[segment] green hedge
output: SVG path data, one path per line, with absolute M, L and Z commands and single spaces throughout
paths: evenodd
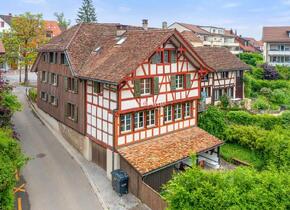
M 239 209 L 290 209 L 289 194 L 290 196 L 290 183 L 289 174 L 286 172 L 278 172 L 273 170 L 269 170 L 258 172 L 254 169 L 242 167 L 231 171 L 207 171 L 194 167 L 182 173 L 177 174 L 166 185 L 162 194 L 168 205 L 168 210 L 188 210 L 192 209 L 209 210 L 213 209 L 218 210 L 230 209 L 234 210 Z

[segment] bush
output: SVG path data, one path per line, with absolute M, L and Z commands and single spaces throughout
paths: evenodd
M 218 210 L 231 209 L 289 209 L 290 207 L 289 199 L 290 189 L 290 180 L 287 172 L 278 172 L 273 170 L 269 170 L 258 173 L 255 169 L 241 167 L 231 171 L 206 171 L 196 167 L 191 168 L 182 173 L 175 175 L 166 185 L 162 194 L 168 205 L 168 210 L 181 210 L 198 209 L 209 210 L 214 209 Z
M 226 109 L 228 108 L 230 104 L 230 100 L 228 96 L 224 94 L 224 96 L 223 94 L 220 98 L 220 104 L 221 108 Z
M 239 58 L 247 64 L 253 66 L 257 66 L 257 64 L 262 62 L 263 60 L 263 58 L 261 54 L 255 53 L 241 53 L 237 56 L 239 56 Z
M 207 110 L 199 115 L 198 126 L 213 135 L 219 138 L 222 138 L 225 128 L 226 128 L 225 115 L 220 109 L 214 106 L 209 106 Z
M 36 102 L 37 98 L 37 92 L 36 88 L 30 88 L 28 92 L 28 97 L 31 101 Z
M 274 66 L 271 66 L 265 63 L 265 64 L 262 65 L 262 67 L 264 71 L 264 79 L 269 80 L 275 80 L 279 79 L 279 75 Z
M 290 67 L 286 66 L 281 66 L 277 65 L 276 68 L 277 73 L 278 71 L 279 77 L 280 79 L 289 80 L 290 78 Z
M 287 92 L 282 89 L 275 89 L 270 96 L 270 98 L 269 98 L 272 103 L 278 104 L 282 105 L 280 104 L 286 104 L 287 102 Z
M 268 110 L 270 108 L 270 104 L 267 99 L 266 97 L 260 96 L 259 96 L 252 105 L 252 108 L 255 110 Z

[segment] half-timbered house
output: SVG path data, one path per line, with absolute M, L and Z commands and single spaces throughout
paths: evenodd
M 38 71 L 38 106 L 44 111 L 59 121 L 66 136 L 71 132 L 76 132 L 71 141 L 75 147 L 91 160 L 106 170 L 109 177 L 112 170 L 122 168 L 130 175 L 129 190 L 139 198 L 139 192 L 136 186 L 144 181 L 154 189 L 158 191 L 161 185 L 170 179 L 173 172 L 192 164 L 189 157 L 192 153 L 198 153 L 197 161 L 212 167 L 219 168 L 219 148 L 221 141 L 197 127 L 198 102 L 201 96 L 201 81 L 207 73 L 215 73 L 217 66 L 212 66 L 213 62 L 203 59 L 200 52 L 194 49 L 176 29 L 164 30 L 132 27 L 118 24 L 87 24 L 83 23 L 73 27 L 54 38 L 47 44 L 40 49 L 37 60 L 33 66 L 33 71 Z

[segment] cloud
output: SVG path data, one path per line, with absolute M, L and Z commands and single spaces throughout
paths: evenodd
M 285 5 L 289 5 L 290 7 L 290 0 L 282 0 L 282 3 Z
M 235 2 L 230 2 L 232 3 L 224 3 L 226 4 L 222 5 L 222 8 L 227 8 L 225 9 L 230 8 L 235 8 L 239 6 L 240 6 L 240 4 Z
M 125 13 L 131 11 L 131 8 L 124 6 L 120 6 L 118 9 L 119 11 Z
M 45 0 L 22 0 L 22 2 L 32 4 L 38 4 L 45 3 Z

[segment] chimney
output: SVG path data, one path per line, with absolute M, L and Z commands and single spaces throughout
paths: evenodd
M 144 30 L 148 30 L 148 19 L 143 19 L 142 22 L 142 26 Z
M 166 21 L 163 21 L 162 24 L 162 29 L 168 29 L 168 26 Z

